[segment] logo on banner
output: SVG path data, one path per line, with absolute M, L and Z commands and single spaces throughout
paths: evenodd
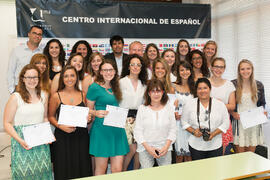
M 47 14 L 51 14 L 49 10 L 45 10 L 39 9 L 41 10 L 37 11 L 37 8 L 30 8 L 31 16 L 31 20 L 34 22 L 45 22 L 44 15 Z

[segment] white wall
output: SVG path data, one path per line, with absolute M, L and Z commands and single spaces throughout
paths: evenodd
M 6 74 L 8 65 L 9 57 L 11 51 L 14 47 L 16 43 L 16 17 L 15 4 L 15 0 L 1 0 L 0 3 L 0 21 L 1 27 L 0 32 L 0 50 L 1 54 L 0 59 L 1 59 L 0 72 L 0 80 L 1 84 L 0 93 L 0 131 L 3 131 L 3 113 L 5 105 L 9 97 L 9 94 L 7 88 Z

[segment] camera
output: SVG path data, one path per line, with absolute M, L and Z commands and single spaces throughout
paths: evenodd
M 204 142 L 205 141 L 209 141 L 210 134 L 210 130 L 207 128 L 202 128 L 204 129 L 200 129 L 200 130 L 202 134 Z

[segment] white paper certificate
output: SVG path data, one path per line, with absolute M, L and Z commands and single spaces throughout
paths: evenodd
M 264 109 L 261 105 L 260 107 L 254 108 L 248 111 L 241 112 L 240 115 L 240 120 L 244 129 L 245 129 L 256 126 L 257 125 L 262 124 L 267 122 L 267 118 L 264 113 Z
M 50 143 L 55 141 L 55 138 L 51 130 L 50 123 L 48 122 L 43 122 L 45 123 L 41 123 L 33 125 L 32 125 L 25 127 L 22 128 L 23 135 L 26 143 L 29 147 L 33 147 L 45 144 Z
M 106 106 L 106 111 L 110 111 L 109 112 L 105 117 L 104 120 L 103 125 L 111 126 L 115 127 L 124 128 L 125 126 L 128 113 L 128 109 L 118 107 L 109 105 Z
M 87 107 L 78 106 L 66 105 L 61 104 L 59 116 L 58 120 L 58 124 L 69 125 L 69 126 L 80 127 L 84 127 L 84 129 L 87 125 L 87 119 L 89 111 L 89 108 Z

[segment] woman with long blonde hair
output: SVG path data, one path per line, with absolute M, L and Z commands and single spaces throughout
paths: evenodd
M 170 69 L 168 63 L 163 58 L 159 58 L 155 60 L 153 64 L 153 72 L 152 79 L 157 79 L 161 80 L 164 84 L 166 93 L 174 93 L 174 87 L 173 89 L 170 77 Z
M 240 117 L 239 113 L 261 106 L 265 106 L 266 102 L 265 101 L 264 87 L 261 82 L 254 79 L 254 67 L 251 61 L 244 59 L 239 62 L 238 68 L 238 78 L 232 81 L 235 86 L 236 90 L 236 103 L 237 105 L 236 112 L 231 112 L 231 114 L 235 120 L 233 121 L 234 135 L 234 143 L 237 153 L 241 152 L 250 151 L 255 152 L 256 146 L 263 143 L 262 126 L 258 125 L 250 128 L 244 129 L 240 121 Z

